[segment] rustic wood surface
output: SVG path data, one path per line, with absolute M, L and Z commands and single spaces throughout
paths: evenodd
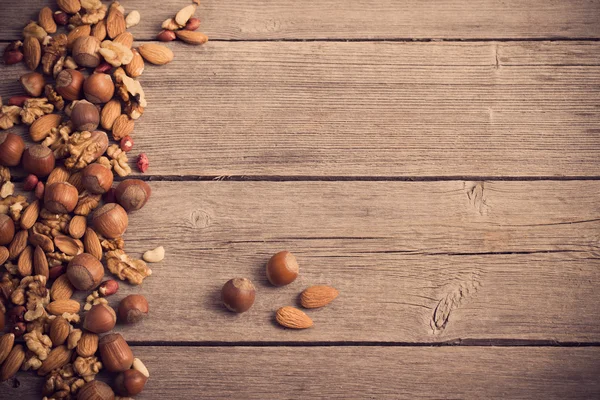
M 171 42 L 176 61 L 164 67 L 147 66 L 142 79 L 150 106 L 136 125 L 136 150 L 148 153 L 153 197 L 145 209 L 132 214 L 125 242 L 132 256 L 162 244 L 168 254 L 141 287 L 123 286 L 110 301 L 114 305 L 128 293 L 142 293 L 149 297 L 152 317 L 135 327 L 117 326 L 149 368 L 152 376 L 140 399 L 191 398 L 287 399 L 300 398 L 459 398 L 600 398 L 599 325 L 600 151 L 600 0 L 507 0 L 374 1 L 204 0 L 197 13 L 212 41 L 200 48 Z M 332 284 L 342 293 L 330 307 L 309 312 L 316 327 L 300 332 L 279 329 L 272 317 L 279 306 L 297 304 L 299 291 L 311 284 Z M 251 277 L 258 287 L 257 303 L 240 317 L 225 311 L 218 300 L 221 284 L 235 276 Z M 141 11 L 143 22 L 132 30 L 137 40 L 153 40 L 161 22 L 189 2 L 168 0 L 155 7 L 143 0 L 123 0 L 124 7 Z M 19 38 L 24 23 L 49 1 L 0 1 L 0 43 Z M 274 252 L 287 248 L 297 254 L 302 274 L 294 284 L 277 290 L 267 284 L 263 265 Z M 25 372 L 0 385 L 0 399 L 39 399 L 41 380 Z M 25 67 L 0 68 L 0 97 L 21 93 L 16 80 Z

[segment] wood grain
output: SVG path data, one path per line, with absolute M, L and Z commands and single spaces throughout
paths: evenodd
M 172 43 L 177 59 L 166 67 L 148 67 L 142 78 L 150 107 L 137 123 L 134 137 L 137 151 L 145 151 L 151 159 L 150 175 L 248 176 L 401 177 L 507 177 L 600 176 L 600 42 L 459 43 L 211 43 L 201 48 Z M 0 91 L 5 96 L 22 93 L 16 81 L 25 68 L 9 68 L 0 79 Z
M 126 239 L 128 252 L 134 256 L 162 244 L 168 254 L 162 263 L 152 265 L 153 275 L 139 288 L 124 288 L 109 300 L 113 306 L 128 293 L 139 292 L 149 295 L 152 317 L 138 326 L 117 328 L 135 342 L 332 342 L 351 341 L 424 343 L 463 340 L 509 339 L 572 342 L 598 342 L 600 335 L 597 282 L 599 269 L 598 242 L 600 181 L 552 182 L 495 182 L 475 183 L 454 181 L 450 182 L 152 182 L 153 198 L 145 208 L 131 215 Z M 308 285 L 331 284 L 342 294 L 330 307 L 310 312 L 316 327 L 299 333 L 279 328 L 273 321 L 274 313 L 280 306 L 297 304 L 299 294 Z M 220 288 L 226 281 L 238 275 L 252 279 L 258 287 L 257 302 L 249 312 L 239 316 L 226 312 L 220 301 Z M 267 284 L 264 267 L 270 255 L 286 248 L 297 255 L 302 271 L 298 280 L 285 288 L 274 288 Z
M 301 2 L 290 0 L 232 0 L 228 1 L 204 0 L 198 10 L 198 14 L 202 21 L 201 29 L 214 39 L 259 40 L 270 39 L 403 39 L 552 38 L 600 38 L 600 26 L 598 19 L 600 4 L 597 0 L 531 0 L 527 1 L 511 0 L 499 2 L 494 0 L 409 0 L 400 2 L 393 0 L 308 0 Z M 148 2 L 143 0 L 129 0 L 123 3 L 128 11 L 136 9 L 142 13 L 142 23 L 132 30 L 138 39 L 153 39 L 159 31 L 162 22 L 190 2 L 179 0 L 162 1 L 160 7 L 148 7 Z M 19 38 L 20 31 L 27 20 L 37 18 L 37 13 L 44 3 L 56 8 L 54 1 L 23 0 L 18 2 L 3 2 L 0 11 L 0 39 L 6 40 Z
M 434 398 L 457 399 L 590 399 L 600 397 L 600 385 L 596 374 L 600 366 L 600 349 L 594 347 L 574 348 L 545 348 L 443 347 L 439 348 L 373 347 L 231 347 L 189 348 L 135 347 L 133 352 L 145 362 L 150 372 L 150 377 L 143 393 L 135 397 L 140 400 L 173 398 L 182 399 L 293 399 L 302 398 L 325 399 L 429 399 Z M 21 373 L 17 376 L 22 385 L 14 389 L 7 382 L 0 384 L 0 399 L 38 399 L 41 380 L 30 373 Z

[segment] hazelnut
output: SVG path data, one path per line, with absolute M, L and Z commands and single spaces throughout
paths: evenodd
M 55 279 L 62 275 L 66 272 L 66 267 L 62 264 L 57 266 L 56 266 L 49 269 L 49 279 Z
M 1 246 L 9 244 L 13 240 L 15 233 L 15 226 L 13 221 L 11 217 L 6 214 L 0 214 L 0 244 Z
M 92 224 L 94 228 L 98 233 L 107 238 L 112 239 L 122 236 L 126 230 L 128 225 L 128 217 L 126 211 L 118 203 L 108 203 L 95 211 L 92 215 Z
M 187 21 L 187 22 L 184 29 L 187 30 L 194 31 L 198 29 L 200 25 L 201 22 L 200 19 L 193 17 Z
M 173 31 L 167 30 L 162 30 L 157 36 L 157 40 L 161 41 L 162 42 L 168 42 L 172 41 L 176 39 L 176 35 Z
M 249 279 L 243 278 L 234 278 L 225 283 L 222 289 L 222 300 L 225 306 L 231 311 L 238 313 L 242 313 L 251 308 L 255 300 L 255 288 L 253 284 Z
M 115 380 L 115 388 L 118 393 L 123 396 L 134 396 L 142 392 L 146 383 L 148 378 L 141 373 L 141 372 L 134 369 L 130 369 L 120 373 Z
M 82 185 L 87 191 L 96 194 L 105 194 L 111 187 L 113 182 L 114 176 L 111 170 L 101 164 L 94 163 L 88 165 L 82 172 Z
M 93 306 L 86 314 L 83 324 L 83 328 L 91 332 L 99 334 L 108 332 L 112 330 L 116 323 L 116 314 L 112 307 L 106 304 L 101 303 Z
M 98 290 L 100 294 L 101 295 L 105 297 L 115 294 L 118 290 L 119 289 L 119 285 L 117 281 L 115 280 L 109 280 L 102 282 Z
M 134 142 L 130 135 L 123 137 L 120 142 L 120 149 L 126 153 L 132 150 L 134 143 Z
M 77 102 L 73 109 L 71 113 L 71 120 L 73 124 L 74 130 L 79 131 L 94 131 L 98 127 L 100 119 L 98 108 L 93 104 L 87 101 L 83 100 Z
M 128 212 L 141 209 L 146 203 L 150 197 L 151 193 L 151 187 L 145 182 L 138 179 L 127 179 L 120 183 L 115 190 L 116 201 Z
M 31 191 L 34 190 L 39 180 L 36 175 L 30 174 L 25 178 L 25 180 L 23 186 L 23 190 L 27 191 Z
M 149 307 L 148 303 L 146 299 L 143 295 L 137 295 L 133 294 L 135 295 L 130 295 L 121 300 L 118 308 L 118 312 L 119 320 L 124 323 L 129 324 L 137 323 L 147 316 L 149 311 Z
M 35 97 L 39 97 L 43 93 L 45 84 L 45 80 L 42 74 L 33 72 L 22 75 L 20 78 L 20 82 L 23 87 L 27 93 L 31 96 Z
M 77 400 L 115 400 L 115 395 L 111 387 L 105 383 L 101 381 L 96 380 L 92 380 L 84 385 L 80 388 L 77 394 Z
M 85 79 L 82 73 L 76 70 L 72 69 L 65 69 L 59 73 L 56 79 L 56 92 L 62 96 L 66 100 L 72 101 L 80 99 L 82 91 L 84 80 Z
M 268 261 L 266 271 L 268 280 L 275 286 L 284 286 L 294 281 L 298 275 L 299 267 L 296 259 L 294 255 L 288 251 L 283 251 L 276 254 Z
M 26 323 L 22 322 L 17 322 L 13 327 L 11 331 L 14 334 L 15 338 L 19 338 L 24 335 L 27 331 Z
M 24 55 L 21 51 L 17 50 L 12 50 L 8 51 L 4 51 L 3 58 L 6 65 L 13 65 L 18 63 L 22 61 L 24 57 Z
M 0 134 L 0 165 L 9 167 L 13 167 L 19 165 L 23 153 L 25 149 L 25 144 L 23 140 L 20 136 L 15 134 L 11 132 L 4 132 Z
M 76 63 L 80 66 L 94 68 L 98 66 L 102 60 L 99 52 L 100 48 L 100 40 L 93 36 L 82 36 L 75 40 L 72 50 L 72 55 Z
M 55 155 L 49 147 L 39 144 L 32 145 L 24 151 L 22 161 L 24 169 L 29 173 L 37 176 L 38 178 L 47 176 L 51 173 L 55 166 Z
M 87 253 L 83 253 L 74 257 L 69 263 L 67 269 L 67 276 L 72 285 L 79 290 L 87 291 L 96 288 L 101 282 L 104 276 L 104 268 L 101 262 L 95 257 Z
M 83 88 L 86 99 L 93 103 L 107 103 L 113 96 L 115 88 L 112 79 L 109 74 L 101 73 L 95 73 L 85 79 Z
M 123 337 L 117 333 L 112 333 L 102 337 L 99 342 L 99 351 L 102 362 L 107 371 L 112 372 L 122 372 L 131 368 L 134 359 L 133 354 L 129 346 Z
M 45 186 L 43 182 L 39 181 L 38 182 L 34 190 L 34 194 L 36 198 L 40 200 L 43 199 L 45 190 Z
M 56 182 L 47 186 L 44 193 L 44 205 L 47 210 L 53 213 L 62 214 L 72 212 L 76 207 L 78 200 L 78 192 L 75 187 L 67 182 Z
M 64 26 L 68 24 L 68 21 L 69 17 L 65 12 L 61 11 L 57 11 L 53 13 L 53 18 L 56 24 L 59 25 Z

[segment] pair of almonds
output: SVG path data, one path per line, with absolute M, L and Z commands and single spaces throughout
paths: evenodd
M 339 293 L 335 288 L 327 286 L 313 286 L 304 290 L 299 298 L 302 306 L 309 309 L 318 308 L 322 307 L 328 304 L 338 297 Z M 277 310 L 276 315 L 276 319 L 279 324 L 285 327 L 295 329 L 305 329 L 313 326 L 313 322 L 311 318 L 302 311 L 294 307 L 286 306 Z

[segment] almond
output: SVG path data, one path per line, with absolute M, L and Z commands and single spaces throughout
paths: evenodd
M 47 179 L 46 185 L 49 185 L 53 183 L 62 182 L 66 182 L 69 180 L 70 176 L 70 172 L 65 168 L 61 166 L 59 166 L 54 169 L 50 174 Z
M 206 43 L 208 40 L 208 36 L 200 32 L 185 30 L 175 31 L 176 36 L 181 40 L 189 44 L 200 45 Z
M 17 264 L 19 273 L 22 277 L 31 276 L 33 269 L 33 249 L 31 246 L 27 246 L 21 253 L 18 259 L 18 263 Z
M 46 308 L 47 312 L 53 315 L 61 315 L 67 313 L 74 314 L 80 312 L 80 305 L 78 301 L 68 299 L 70 300 L 56 300 L 48 304 Z
M 112 128 L 112 136 L 115 141 L 119 141 L 126 136 L 129 136 L 133 132 L 135 123 L 126 115 L 122 113 L 115 121 Z
M 132 34 L 128 32 L 123 32 L 114 38 L 113 42 L 115 42 L 123 45 L 129 49 L 132 47 L 134 39 Z
M 40 204 L 39 200 L 35 200 L 23 211 L 20 224 L 21 228 L 26 230 L 32 228 L 37 220 L 39 216 L 40 210 Z
M 309 308 L 317 308 L 322 307 L 328 304 L 338 297 L 339 293 L 335 288 L 327 286 L 313 286 L 304 290 L 301 295 L 300 299 L 302 307 Z
M 105 20 L 102 20 L 96 24 L 92 30 L 91 35 L 97 38 L 100 42 L 104 41 L 107 35 L 106 24 Z
M 11 334 L 6 334 L 2 336 L 0 336 L 0 364 L 2 364 L 8 356 L 12 349 L 14 344 L 15 336 L 13 333 L 9 333 Z
M 84 357 L 91 357 L 97 352 L 98 348 L 99 336 L 96 334 L 89 332 L 84 332 L 81 337 L 77 345 L 76 349 L 79 356 Z
M 112 39 L 116 38 L 120 34 L 126 31 L 126 25 L 125 18 L 123 14 L 113 3 L 110 8 L 108 14 L 106 25 L 108 36 Z
M 52 10 L 48 7 L 43 7 L 40 11 L 38 19 L 38 24 L 48 33 L 54 33 L 57 31 L 57 27 Z
M 75 239 L 80 239 L 84 236 L 87 226 L 86 216 L 75 215 L 71 220 L 68 227 L 69 235 Z
M 285 327 L 295 329 L 302 329 L 309 328 L 313 325 L 313 321 L 302 311 L 290 306 L 286 306 L 279 309 L 276 313 L 276 319 L 279 324 Z
M 59 346 L 65 343 L 70 332 L 71 325 L 66 319 L 61 316 L 57 316 L 50 324 L 49 336 L 52 342 L 52 346 Z
M 111 130 L 115 121 L 121 114 L 121 105 L 119 100 L 113 99 L 104 105 L 101 112 L 101 123 L 102 127 L 106 130 Z M 135 54 L 134 57 L 135 60 Z
M 39 142 L 45 139 L 50 133 L 52 128 L 57 128 L 60 123 L 62 118 L 60 114 L 47 114 L 34 121 L 30 128 L 30 135 L 31 139 L 35 142 Z
M 195 13 L 196 9 L 196 5 L 192 4 L 183 8 L 177 13 L 175 17 L 175 21 L 179 27 L 181 27 L 185 26 L 187 22 Z
M 133 58 L 131 62 L 125 66 L 125 71 L 130 77 L 135 78 L 141 76 L 144 70 L 145 66 L 143 59 L 137 50 L 133 49 L 132 51 L 133 55 Z
M 151 43 L 146 43 L 139 46 L 138 49 L 139 52 L 144 59 L 149 62 L 156 65 L 163 65 L 168 63 L 172 61 L 174 57 L 173 52 L 168 48 L 162 45 Z
M 83 188 L 82 181 L 82 172 L 80 171 L 72 174 L 69 178 L 67 182 L 76 187 L 79 193 L 82 193 L 85 189 Z
M 5 381 L 12 377 L 17 373 L 21 366 L 25 358 L 25 351 L 22 345 L 17 345 L 12 348 L 5 361 L 0 369 L 0 382 Z
M 7 248 L 4 246 L 0 246 L 0 265 L 3 265 L 8 259 L 10 254 L 8 248 Z
M 65 12 L 69 14 L 74 14 L 81 10 L 81 5 L 80 0 L 57 0 L 57 4 L 60 9 Z
M 33 260 L 33 266 L 35 275 L 42 275 L 49 279 L 49 268 L 47 258 L 43 250 L 40 246 L 36 246 L 34 251 Z
M 59 250 L 67 255 L 71 256 L 75 256 L 79 254 L 83 253 L 84 249 L 83 243 L 78 240 L 65 235 L 57 235 L 54 239 L 54 244 Z
M 75 27 L 72 31 L 68 32 L 67 39 L 67 48 L 71 51 L 73 47 L 75 42 L 78 38 L 83 37 L 90 36 L 91 32 L 91 27 L 88 25 L 83 25 Z
M 51 287 L 50 292 L 51 299 L 55 301 L 62 300 L 70 300 L 75 290 L 68 278 L 69 277 L 65 274 L 58 276 L 54 282 Z
M 71 358 L 72 350 L 70 350 L 64 345 L 60 345 L 52 350 L 48 356 L 43 362 L 41 366 L 38 371 L 38 375 L 43 376 L 54 370 L 61 368 L 68 363 Z
M 84 236 L 83 241 L 85 252 L 91 254 L 99 260 L 103 259 L 102 258 L 102 249 L 100 241 L 95 231 L 91 228 L 87 228 Z
M 28 230 L 21 230 L 16 233 L 13 239 L 8 248 L 9 250 L 9 260 L 15 260 L 27 246 L 28 234 Z
M 51 239 L 48 237 L 44 235 L 40 234 L 34 234 L 29 237 L 29 243 L 33 246 L 37 246 L 41 247 L 44 252 L 54 252 L 54 245 Z
M 39 40 L 33 36 L 29 36 L 24 39 L 23 47 L 23 51 L 24 59 L 28 68 L 33 71 L 38 67 L 41 60 L 41 46 Z

